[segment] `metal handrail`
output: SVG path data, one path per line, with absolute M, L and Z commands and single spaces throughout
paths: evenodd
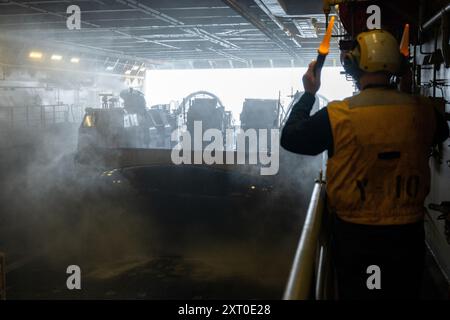
M 321 245 L 322 222 L 325 204 L 325 189 L 323 180 L 319 179 L 315 184 L 312 194 L 299 243 L 296 252 L 283 298 L 285 300 L 305 300 L 310 298 L 313 284 L 316 284 L 315 293 L 316 300 L 324 298 L 324 289 L 327 284 L 326 282 L 325 271 L 328 264 L 325 256 L 329 253 L 324 241 Z M 318 248 L 320 248 L 319 255 L 319 263 L 316 262 L 318 254 Z M 313 280 L 316 274 L 317 281 Z
M 16 127 L 29 127 L 31 126 L 43 128 L 54 124 L 70 122 L 76 123 L 82 120 L 80 115 L 80 119 L 76 119 L 73 115 L 73 107 L 66 104 L 57 104 L 55 105 L 46 105 L 24 106 L 4 107 L 0 107 L 0 119 L 3 123 L 0 130 L 12 129 Z M 72 113 L 72 119 L 68 118 L 70 113 Z M 79 107 L 80 111 L 81 107 Z
M 330 217 L 325 209 L 322 220 L 320 234 L 318 241 L 318 258 L 316 272 L 315 297 L 316 300 L 324 300 L 334 298 L 334 278 L 333 267 L 331 257 L 331 245 L 330 241 L 331 239 L 330 235 L 329 222 Z

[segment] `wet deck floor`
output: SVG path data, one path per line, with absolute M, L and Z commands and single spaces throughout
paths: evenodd
M 63 158 L 58 160 L 57 165 L 32 167 L 24 171 L 8 171 L 2 180 L 1 199 L 0 250 L 7 255 L 7 299 L 16 299 L 252 299 L 279 299 L 282 295 L 301 228 L 302 218 L 299 214 L 303 200 L 299 197 L 287 197 L 283 194 L 268 197 L 262 182 L 244 179 L 224 184 L 217 182 L 205 187 L 199 172 L 191 172 L 195 185 L 179 185 L 191 179 L 178 182 L 179 173 L 170 179 L 178 178 L 165 186 L 177 185 L 177 196 L 154 188 L 137 184 L 140 191 L 131 195 L 121 189 L 111 189 L 90 179 L 78 179 L 79 172 L 71 172 L 72 166 L 65 167 L 73 159 Z M 82 275 L 81 290 L 68 290 L 66 286 L 68 265 L 79 265 Z M 241 190 L 241 185 L 252 185 L 251 193 Z M 206 178 L 222 173 L 215 171 L 203 173 Z M 179 188 L 192 191 L 181 193 Z M 160 182 L 165 180 L 165 171 Z
M 222 239 L 218 241 L 211 235 L 203 239 L 197 238 L 197 243 L 186 243 L 186 239 L 179 238 L 182 243 L 178 246 L 175 240 L 170 243 L 162 243 L 155 239 L 153 243 L 145 243 L 143 239 L 115 239 L 89 236 L 89 240 L 72 238 L 71 241 L 61 240 L 55 232 L 55 237 L 47 236 L 44 242 L 36 238 L 34 245 L 28 244 L 29 250 L 24 248 L 20 251 L 10 250 L 7 262 L 7 293 L 9 299 L 87 298 L 114 299 L 215 299 L 226 298 L 253 299 L 280 298 L 286 281 L 293 248 L 284 242 L 270 244 L 259 238 L 235 240 L 235 236 L 222 235 Z M 79 265 L 82 273 L 82 290 L 69 291 L 66 287 L 66 268 L 70 265 Z M 18 233 L 15 239 L 20 241 L 21 237 Z M 174 240 L 178 237 L 174 233 Z
M 205 299 L 279 299 L 281 286 L 275 282 L 282 279 L 274 279 L 264 278 L 261 272 L 259 276 L 246 274 L 238 269 L 247 268 L 251 270 L 254 266 L 245 266 L 245 262 L 236 266 L 237 261 L 225 261 L 221 260 L 211 261 L 204 259 L 191 259 L 180 257 L 169 257 L 147 258 L 135 257 L 103 264 L 84 272 L 82 278 L 82 290 L 69 291 L 65 287 L 66 277 L 63 264 L 50 266 L 46 260 L 37 258 L 16 270 L 8 272 L 7 299 L 67 299 Z

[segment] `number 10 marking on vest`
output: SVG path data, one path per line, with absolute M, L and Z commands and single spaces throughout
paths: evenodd
M 406 178 L 406 183 L 405 185 L 403 177 L 399 176 L 396 177 L 396 197 L 399 198 L 401 197 L 402 193 L 406 191 L 406 194 L 408 197 L 415 198 L 417 197 L 419 190 L 419 176 L 415 175 L 413 175 Z

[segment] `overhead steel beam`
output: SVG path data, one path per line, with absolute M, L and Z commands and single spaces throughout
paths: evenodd
M 16 5 L 24 8 L 33 10 L 37 12 L 43 13 L 61 18 L 65 20 L 68 18 L 64 15 L 56 12 L 49 11 L 32 6 L 24 3 L 20 3 L 16 1 L 8 1 L 8 3 Z M 110 29 L 110 31 L 118 34 L 125 35 L 131 38 L 144 42 L 148 42 L 156 44 L 167 47 L 170 47 L 175 49 L 177 48 L 166 44 L 162 44 L 157 41 L 152 41 L 147 39 L 134 36 L 121 31 L 113 30 L 115 29 Z M 85 25 L 88 25 L 92 27 L 99 28 L 100 26 L 96 24 L 92 23 L 82 20 L 81 23 Z
M 195 28 L 192 30 L 188 29 L 187 32 L 197 35 L 204 39 L 216 44 L 218 44 L 228 49 L 239 49 L 239 46 L 236 45 L 215 35 L 211 34 L 200 28 Z
M 221 0 L 226 4 L 233 9 L 263 33 L 277 45 L 281 49 L 289 53 L 292 57 L 297 59 L 301 59 L 297 52 L 287 44 L 280 37 L 274 33 L 272 29 L 268 26 L 256 16 L 252 13 L 249 7 L 243 3 L 236 0 Z
M 193 28 L 193 29 L 185 27 L 185 23 L 170 16 L 160 12 L 146 5 L 134 0 L 116 0 L 116 2 L 127 5 L 128 7 L 136 9 L 145 14 L 149 15 L 172 25 L 180 26 L 184 27 L 181 30 L 187 33 L 194 34 L 213 43 L 220 45 L 228 49 L 232 48 L 239 49 L 239 47 L 228 41 L 224 40 L 219 37 L 212 34 L 200 28 Z
M 160 20 L 168 23 L 174 25 L 184 25 L 184 23 L 178 20 L 156 10 L 138 1 L 132 0 L 116 0 L 116 2 L 138 10 L 143 13 L 150 15 Z
M 125 10 L 127 14 L 122 18 L 115 13 L 111 18 L 104 19 L 94 13 L 109 11 L 100 6 L 86 6 L 92 14 L 88 20 L 82 20 L 82 30 L 72 31 L 64 28 L 67 15 L 59 9 L 54 9 L 50 6 L 40 7 L 37 2 L 42 4 L 46 1 L 17 1 L 7 2 L 12 6 L 16 5 L 27 8 L 49 20 L 48 25 L 40 17 L 36 20 L 31 17 L 19 26 L 18 21 L 10 17 L 0 25 L 4 34 L 26 38 L 37 46 L 41 38 L 46 40 L 42 45 L 47 45 L 56 49 L 61 48 L 68 51 L 86 53 L 86 58 L 90 55 L 136 61 L 144 61 L 148 64 L 157 64 L 169 59 L 179 61 L 184 59 L 212 61 L 223 60 L 234 62 L 236 66 L 248 65 L 249 59 L 266 60 L 272 57 L 291 57 L 302 63 L 309 55 L 307 42 L 302 41 L 303 49 L 296 51 L 295 45 L 279 30 L 280 26 L 261 9 L 255 6 L 247 6 L 245 1 L 234 0 L 222 1 L 235 3 L 241 7 L 242 11 L 238 11 L 235 7 L 222 5 L 219 16 L 238 16 L 230 10 L 238 13 L 240 18 L 232 21 L 237 23 L 219 23 L 225 19 L 218 20 L 210 19 L 211 23 L 204 23 L 204 20 L 183 20 L 190 13 L 190 5 L 196 6 L 194 1 L 187 5 L 181 16 L 171 17 L 168 10 L 176 12 L 180 8 L 155 9 L 148 6 L 149 1 L 117 0 L 106 0 L 101 4 L 113 4 L 116 11 Z M 138 13 L 142 22 L 154 24 L 149 26 L 134 26 L 138 20 L 130 18 L 129 10 Z M 131 26 L 129 27 L 102 27 L 103 23 L 110 25 Z M 233 30 L 244 31 L 232 37 Z M 39 30 L 40 24 L 49 29 Z M 5 22 L 13 27 L 8 29 Z M 56 2 L 48 0 L 48 4 Z
M 298 48 L 302 47 L 301 43 L 295 38 L 295 34 L 290 31 L 283 23 L 280 19 L 273 14 L 270 9 L 266 6 L 264 2 L 260 0 L 254 0 L 254 1 L 259 8 L 279 27 L 289 38 L 289 39 L 293 41 Z
M 231 23 L 221 24 L 217 23 L 205 24 L 188 24 L 183 26 L 177 25 L 159 25 L 138 26 L 116 27 L 111 27 L 107 28 L 103 27 L 87 28 L 86 27 L 76 31 L 78 33 L 83 33 L 96 32 L 117 30 L 122 31 L 136 31 L 155 30 L 166 29 L 191 28 L 214 27 L 235 27 L 239 28 L 246 27 L 253 27 L 250 29 L 239 29 L 240 32 L 256 30 L 249 22 L 245 22 L 241 23 Z M 22 22 L 13 23 L 0 24 L 2 31 L 18 31 L 16 32 L 25 31 L 30 33 L 34 32 L 45 33 L 71 33 L 72 31 L 66 28 L 54 29 L 33 30 L 15 29 L 5 29 L 4 26 L 13 26 L 18 25 L 22 26 L 25 24 Z M 131 21 L 133 19 L 128 19 Z
M 231 54 L 225 52 L 220 50 L 215 50 L 217 49 L 210 48 L 209 50 L 220 55 L 229 59 L 232 60 L 238 61 L 243 63 L 248 64 L 248 61 L 244 59 Z

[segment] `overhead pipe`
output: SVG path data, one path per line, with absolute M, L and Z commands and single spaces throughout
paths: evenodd
M 426 22 L 422 25 L 421 29 L 424 31 L 428 29 L 435 23 L 445 14 L 449 12 L 450 12 L 450 4 L 447 5 L 447 6 L 442 9 Z

